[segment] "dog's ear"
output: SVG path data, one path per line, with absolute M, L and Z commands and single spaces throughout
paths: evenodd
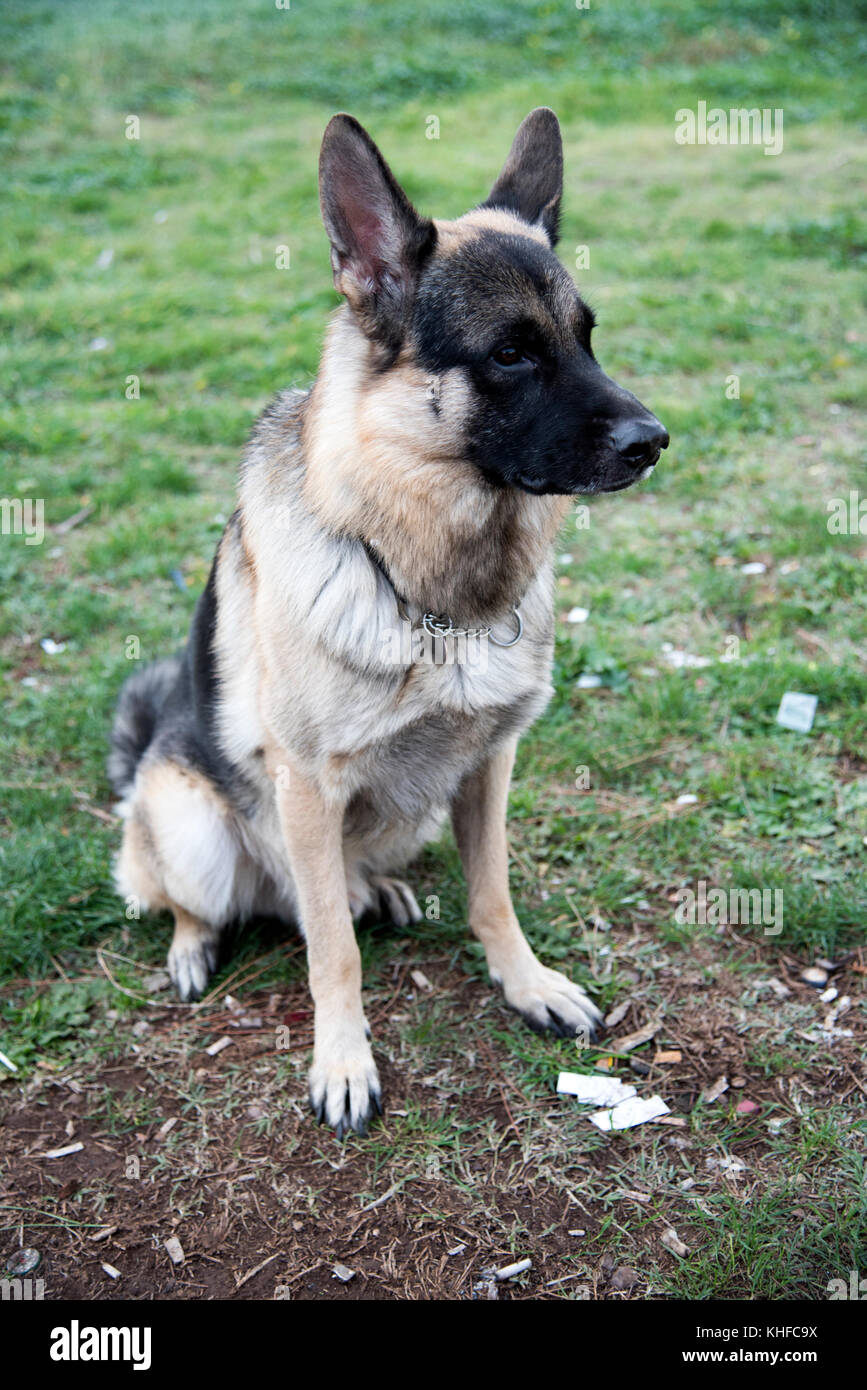
M 400 346 L 419 270 L 434 246 L 436 237 L 433 221 L 419 216 L 393 176 L 378 149 L 363 127 L 351 116 L 341 113 L 331 118 L 323 138 L 319 165 L 320 199 L 323 221 L 330 240 L 335 286 L 345 296 L 365 333 L 393 356 Z
M 560 206 L 563 184 L 563 159 L 560 127 L 555 113 L 549 107 L 540 107 L 533 110 L 524 120 L 517 131 L 508 158 L 483 207 L 508 209 L 529 223 L 540 225 L 553 245 L 557 243 Z

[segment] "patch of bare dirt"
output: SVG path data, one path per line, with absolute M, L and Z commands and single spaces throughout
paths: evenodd
M 767 1117 L 808 1094 L 814 1105 L 850 1103 L 863 1110 L 863 1014 L 853 1009 L 853 1037 L 784 1072 L 756 1062 L 757 1047 L 814 1028 L 823 1008 L 798 974 L 804 963 L 779 957 L 774 967 L 789 996 L 768 995 L 763 981 L 719 965 L 715 942 L 697 943 L 688 958 L 676 948 L 636 972 L 628 1007 L 606 1040 L 616 1054 L 619 1039 L 659 1015 L 657 1037 L 614 1064 L 644 1094 L 661 1093 L 672 1110 L 665 1120 L 622 1135 L 600 1136 L 568 1099 L 552 1093 L 558 1069 L 586 1069 L 566 1044 L 553 1045 L 544 1080 L 497 1036 L 523 1029 L 482 984 L 454 971 L 446 957 L 405 962 L 392 987 L 371 1000 L 370 1013 L 388 1108 L 368 1140 L 339 1144 L 306 1110 L 305 1071 L 312 1030 L 309 999 L 302 985 L 283 995 L 258 991 L 199 1015 L 165 1009 L 122 1026 L 124 1058 L 93 1070 L 42 1071 L 23 1085 L 5 1083 L 0 1151 L 3 1261 L 20 1244 L 39 1249 L 48 1299 L 449 1299 L 542 1297 L 652 1297 L 673 1261 L 648 1213 L 663 1210 L 682 1235 L 689 1229 L 691 1202 L 720 1177 L 706 1172 L 705 1155 L 726 1148 L 757 1169 L 768 1147 Z M 690 1115 L 722 1075 L 730 1087 L 711 1107 L 726 1135 L 705 1150 L 690 1132 Z M 863 992 L 863 962 L 853 957 L 836 978 L 840 991 Z M 493 1285 L 489 1271 L 523 1258 L 533 1260 L 528 1274 Z M 610 1249 L 613 1229 L 627 1234 L 630 1278 Z M 422 968 L 431 988 L 407 989 L 409 966 Z M 638 938 L 624 933 L 617 954 L 625 959 Z M 205 1048 L 222 1036 L 232 1042 L 212 1057 Z M 683 1173 L 695 1173 L 694 1195 L 681 1191 Z M 183 1259 L 174 1263 L 165 1242 L 178 1239 Z M 744 1007 L 745 986 L 756 991 L 755 1010 Z M 46 1152 L 81 1144 L 64 1157 L 47 1158 Z M 288 1027 L 291 1047 L 277 1043 Z

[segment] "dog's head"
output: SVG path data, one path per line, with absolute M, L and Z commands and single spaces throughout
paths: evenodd
M 594 317 L 555 254 L 563 172 L 561 136 L 556 116 L 549 108 L 537 108 L 521 124 L 503 169 L 484 203 L 455 222 L 433 221 L 418 215 L 365 130 L 350 115 L 335 115 L 325 133 L 319 162 L 322 217 L 331 242 L 335 282 L 371 347 L 371 360 L 377 373 L 412 370 L 416 379 L 425 381 L 431 430 L 445 414 L 452 432 L 459 414 L 461 453 L 493 484 L 540 494 L 585 494 L 620 490 L 649 473 L 670 439 L 662 423 L 631 394 L 604 374 L 590 346 Z

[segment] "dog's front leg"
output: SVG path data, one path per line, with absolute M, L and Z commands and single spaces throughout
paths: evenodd
M 278 813 L 297 894 L 302 927 L 306 937 L 310 989 L 314 1000 L 314 1057 L 309 1077 L 310 1101 L 317 1119 L 334 1127 L 339 1139 L 351 1129 L 364 1136 L 374 1112 L 382 1113 L 379 1080 L 371 1050 L 361 995 L 361 961 L 349 907 L 343 851 L 343 804 L 328 801 L 317 784 L 284 753 L 268 759 L 275 779 Z
M 567 1037 L 585 1033 L 591 1037 L 602 1015 L 582 990 L 562 974 L 543 965 L 535 955 L 521 929 L 509 896 L 506 826 L 507 797 L 517 740 L 505 745 L 463 782 L 452 806 L 453 825 L 468 884 L 470 928 L 483 945 L 492 981 L 502 986 L 505 999 L 535 1030 L 550 1029 Z

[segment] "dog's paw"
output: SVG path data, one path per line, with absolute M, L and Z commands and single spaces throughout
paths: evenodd
M 506 1002 L 521 1015 L 531 1028 L 537 1031 L 552 1031 L 561 1036 L 575 1038 L 581 1035 L 589 1041 L 597 1035 L 602 1016 L 599 1010 L 582 989 L 561 973 L 534 961 L 532 965 L 523 969 L 517 978 L 502 982 Z
M 349 1045 L 333 1045 L 328 1048 L 316 1047 L 309 1077 L 309 1093 L 310 1103 L 318 1123 L 333 1126 L 337 1138 L 342 1139 L 350 1130 L 366 1138 L 369 1124 L 376 1114 L 382 1115 L 381 1088 L 377 1070 L 367 1038 L 363 1033 Z
M 167 966 L 169 975 L 181 1000 L 185 1002 L 193 1001 L 203 996 L 209 980 L 217 968 L 219 953 L 219 939 L 217 935 L 203 931 L 199 933 L 186 931 L 182 934 L 176 933 L 168 954 Z
M 398 927 L 406 927 L 409 923 L 422 920 L 423 914 L 411 889 L 407 883 L 399 879 L 374 874 L 370 880 L 372 888 L 378 895 L 380 908 L 383 918 Z

